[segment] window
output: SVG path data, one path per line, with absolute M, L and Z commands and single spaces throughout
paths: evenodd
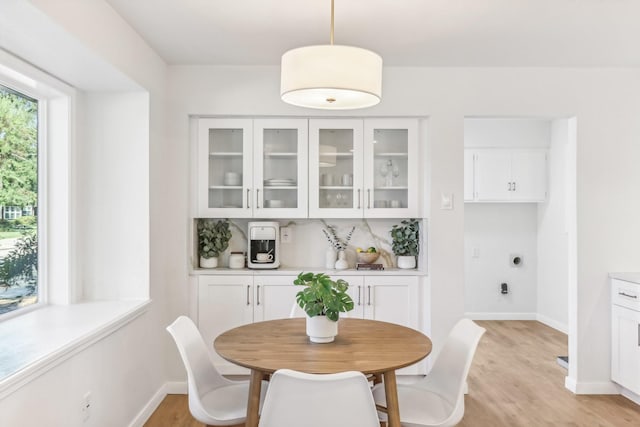
M 33 207 L 38 205 L 38 181 L 39 115 L 40 106 L 39 101 L 9 87 L 0 85 L 0 207 L 3 219 L 0 224 L 0 315 L 20 309 L 37 303 L 39 298 L 38 264 L 38 224 Z

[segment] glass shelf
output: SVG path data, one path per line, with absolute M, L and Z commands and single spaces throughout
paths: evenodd
M 408 190 L 408 186 L 382 186 L 380 187 L 374 187 L 374 190 Z
M 299 155 L 295 152 L 269 152 L 271 153 L 266 153 L 265 152 L 264 157 L 269 158 L 290 158 L 295 159 Z
M 376 153 L 375 156 L 376 158 L 387 157 L 407 158 L 408 158 L 408 153 L 406 152 L 382 152 L 380 153 Z
M 228 190 L 232 190 L 243 189 L 243 186 L 237 186 L 217 185 L 213 185 L 208 187 L 210 188 L 208 189 L 213 190 L 217 189 Z
M 210 152 L 209 156 L 214 157 L 242 157 L 244 153 L 240 152 Z

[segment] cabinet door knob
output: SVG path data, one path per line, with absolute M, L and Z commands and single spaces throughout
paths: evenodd
M 513 182 L 513 191 L 516 191 L 516 182 Z
M 250 285 L 247 285 L 246 303 L 247 306 L 251 305 L 250 304 Z
M 259 209 L 260 207 L 260 202 L 259 204 L 260 196 L 260 189 L 256 189 L 256 208 Z
M 359 188 L 357 191 L 358 197 L 357 195 L 358 200 L 358 204 L 357 209 L 361 209 L 361 191 Z
M 247 189 L 246 192 L 246 201 L 247 209 L 251 208 L 250 207 L 250 189 Z
M 361 287 L 362 286 L 358 285 L 358 300 L 357 305 L 360 306 L 361 304 Z
M 370 198 L 371 200 L 371 189 L 367 189 L 367 209 L 370 209 L 371 207 Z
M 371 306 L 371 287 L 369 284 L 368 289 L 368 300 L 367 305 Z
M 260 303 L 260 285 L 257 285 L 256 296 L 256 303 L 259 307 Z

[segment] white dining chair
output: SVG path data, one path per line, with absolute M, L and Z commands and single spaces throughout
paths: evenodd
M 447 338 L 443 347 L 431 371 L 425 378 L 410 384 L 397 384 L 401 423 L 403 427 L 445 427 L 457 425 L 464 415 L 464 390 L 467 377 L 479 340 L 486 330 L 468 319 L 462 319 L 454 327 Z M 386 400 L 383 383 L 373 387 L 373 394 L 376 404 L 382 406 L 386 405 Z M 386 422 L 386 414 L 380 411 L 380 419 Z
M 373 398 L 367 380 L 362 373 L 353 371 L 330 374 L 310 374 L 284 369 L 275 372 L 272 376 L 260 418 L 259 427 L 379 427 L 379 422 Z
M 188 377 L 188 400 L 190 412 L 195 419 L 207 425 L 218 426 L 236 425 L 245 422 L 247 409 L 249 385 L 249 381 L 232 381 L 225 378 L 215 369 L 210 353 L 196 326 L 191 319 L 185 316 L 180 316 L 170 325 L 166 329 L 174 339 L 186 369 Z M 267 385 L 263 383 L 261 401 L 266 393 Z

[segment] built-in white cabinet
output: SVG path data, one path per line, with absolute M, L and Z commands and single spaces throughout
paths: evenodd
M 216 337 L 223 332 L 248 323 L 289 317 L 295 300 L 295 294 L 302 289 L 293 285 L 294 275 L 251 275 L 199 275 L 198 280 L 198 327 L 207 345 L 212 346 Z M 398 324 L 420 330 L 419 280 L 418 276 L 385 276 L 331 275 L 334 280 L 342 278 L 350 284 L 349 293 L 354 301 L 355 309 L 348 313 L 350 317 L 379 320 Z M 214 364 L 224 374 L 245 374 L 249 371 L 227 362 L 214 353 Z M 408 375 L 427 373 L 425 362 L 403 369 L 398 373 Z
M 354 310 L 348 313 L 351 317 L 383 321 L 401 325 L 420 330 L 419 322 L 418 289 L 418 277 L 412 276 L 347 276 L 338 278 L 342 278 L 350 283 L 349 294 L 354 302 Z M 420 363 L 397 371 L 402 375 L 426 374 L 425 363 Z
M 539 149 L 479 148 L 479 149 L 465 149 L 465 201 L 486 202 L 541 202 L 546 199 L 547 191 L 547 150 Z M 468 174 L 472 174 L 473 179 L 469 179 Z
M 612 380 L 634 393 L 640 395 L 640 284 L 628 282 L 622 280 L 612 279 L 612 340 L 611 363 L 611 376 Z
M 307 119 L 277 119 L 203 118 L 198 120 L 198 176 L 197 183 L 198 217 L 263 218 L 307 218 L 307 163 L 308 159 L 307 144 Z
M 398 218 L 419 216 L 419 194 L 421 186 L 419 181 L 418 122 L 414 119 L 310 119 L 309 124 L 309 217 L 316 218 Z
M 207 276 L 203 275 L 198 278 L 198 327 L 207 345 L 213 346 L 213 342 L 218 335 L 227 330 L 249 323 L 289 317 L 290 312 L 298 289 L 293 284 L 294 276 L 269 276 L 255 277 L 251 275 L 223 275 Z M 220 371 L 224 374 L 241 374 L 249 372 L 224 360 L 216 354 L 214 362 Z

